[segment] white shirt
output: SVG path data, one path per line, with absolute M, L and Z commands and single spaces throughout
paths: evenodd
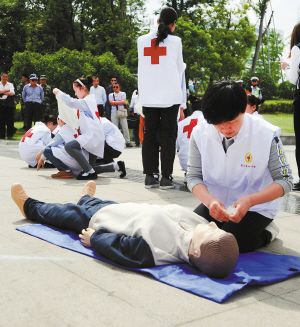
M 4 85 L 3 85 L 1 81 L 0 84 L 0 90 L 6 90 L 14 94 L 11 95 L 14 95 L 15 94 L 14 87 L 12 83 L 8 82 Z M 8 96 L 5 94 L 1 94 L 0 101 L 3 100 L 7 99 Z
M 126 93 L 121 91 L 117 93 L 113 92 L 115 93 L 110 93 L 109 96 L 109 101 L 119 101 L 126 100 Z M 117 110 L 117 107 L 113 105 L 111 107 L 111 111 L 114 112 Z M 124 105 L 118 105 L 118 109 L 123 109 L 124 107 Z
M 153 44 L 154 40 L 156 37 L 156 33 L 149 33 L 138 38 L 137 42 L 138 50 L 138 85 L 140 100 L 142 106 L 151 107 L 169 107 L 175 104 L 179 105 L 185 102 L 182 87 L 182 82 L 184 78 L 185 65 L 183 61 L 182 52 L 182 45 L 181 40 L 179 37 L 172 35 L 168 35 L 168 37 L 156 47 Z
M 289 68 L 288 68 L 284 71 L 286 72 L 288 81 L 293 84 L 296 85 L 297 81 L 298 81 L 299 75 L 298 70 L 299 72 L 300 56 L 300 50 L 297 46 L 293 46 L 293 47 L 291 50 L 291 56 L 289 62 Z
M 166 205 L 158 205 L 142 203 L 123 203 L 119 204 L 112 204 L 101 209 L 93 215 L 88 226 L 96 230 L 103 228 L 113 233 L 122 234 L 129 236 L 141 237 L 146 241 L 150 248 L 156 265 L 185 261 L 189 263 L 188 252 L 193 230 L 199 224 L 208 224 L 206 220 L 190 210 L 176 204 Z
M 104 105 L 106 103 L 107 99 L 105 88 L 99 85 L 95 88 L 94 86 L 91 86 L 90 91 L 90 93 L 95 95 L 97 105 Z

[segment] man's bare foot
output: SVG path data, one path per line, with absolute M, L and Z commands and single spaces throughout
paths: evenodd
M 83 229 L 81 234 L 79 234 L 79 237 L 82 244 L 87 247 L 91 247 L 91 245 L 90 240 L 92 235 L 94 234 L 95 230 L 91 228 L 86 228 L 88 229 Z
M 96 185 L 95 181 L 91 180 L 87 182 L 84 186 L 82 192 L 82 196 L 87 195 L 91 196 L 91 197 L 95 195 L 96 189 Z
M 13 200 L 19 208 L 23 216 L 25 217 L 24 206 L 25 202 L 29 197 L 24 190 L 21 184 L 13 184 L 11 187 L 11 196 Z

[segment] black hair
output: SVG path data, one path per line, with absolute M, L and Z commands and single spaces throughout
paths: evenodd
M 6 75 L 8 75 L 8 72 L 6 71 L 2 71 L 1 74 L 1 76 Z
M 236 83 L 231 81 L 221 81 L 223 82 L 218 82 L 209 87 L 205 93 L 202 99 L 202 110 L 204 117 L 209 124 L 214 124 L 214 125 L 233 120 L 241 113 L 245 112 L 247 101 L 246 93 L 242 87 Z
M 191 112 L 197 111 L 201 111 L 202 103 L 202 99 L 194 95 L 190 95 L 189 98 L 190 104 L 191 102 L 191 108 L 190 106 Z
M 51 122 L 55 125 L 57 125 L 57 116 L 53 115 L 47 115 L 45 116 L 44 117 L 43 122 L 46 123 Z
M 258 106 L 261 102 L 260 99 L 259 99 L 255 96 L 251 94 L 249 95 L 247 95 L 247 104 L 252 105 L 250 106 L 254 106 L 256 107 L 256 111 L 258 111 Z
M 160 15 L 158 21 L 159 25 L 158 26 L 157 36 L 155 44 L 157 47 L 161 41 L 162 42 L 171 32 L 168 25 L 175 23 L 178 18 L 177 12 L 171 7 L 166 7 L 161 10 Z
M 77 79 L 81 81 L 79 83 L 77 80 L 73 81 L 73 84 L 76 84 L 76 86 L 82 88 L 80 87 L 84 87 L 80 84 L 82 83 L 87 89 L 89 92 L 91 85 L 92 87 L 93 80 L 91 76 L 86 76 L 88 77 L 81 77 Z

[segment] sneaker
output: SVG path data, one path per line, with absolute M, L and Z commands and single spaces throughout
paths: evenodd
M 74 178 L 73 174 L 70 172 L 62 171 L 57 172 L 59 173 L 53 174 L 51 176 L 52 178 L 57 179 L 70 179 Z
M 145 178 L 145 188 L 147 188 L 147 189 L 159 187 L 159 182 L 158 177 L 155 177 L 157 176 L 147 174 Z
M 294 184 L 293 187 L 293 191 L 300 191 L 300 180 L 299 182 Z
M 272 221 L 265 229 L 266 230 L 271 233 L 271 238 L 270 242 L 274 241 L 274 239 L 278 236 L 279 232 L 279 229 L 277 225 Z
M 126 143 L 126 147 L 133 147 L 131 143 Z
M 45 161 L 44 168 L 56 168 L 52 163 L 46 162 Z
M 167 177 L 162 176 L 161 180 L 160 181 L 160 189 L 171 189 L 175 188 L 173 181 L 173 178 L 171 176 Z
M 86 176 L 84 172 L 82 172 L 75 178 L 78 180 L 94 180 L 98 178 L 98 176 L 96 172 L 90 173 L 89 172 Z
M 124 161 L 118 161 L 117 163 L 119 167 L 119 170 L 117 171 L 121 172 L 120 176 L 118 177 L 123 178 L 126 176 L 126 170 Z

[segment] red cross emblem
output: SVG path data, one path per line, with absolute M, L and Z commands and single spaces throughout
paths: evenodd
M 100 121 L 100 113 L 97 111 L 95 111 L 96 118 L 97 117 Z
M 151 42 L 151 47 L 145 47 L 144 50 L 144 56 L 150 56 L 151 58 L 151 64 L 159 64 L 159 60 L 160 56 L 166 56 L 167 54 L 167 47 L 160 47 L 155 45 L 156 39 L 152 39 Z
M 191 119 L 190 124 L 185 126 L 184 125 L 183 132 L 183 133 L 187 132 L 187 138 L 189 139 L 191 135 L 193 128 L 197 125 L 198 121 L 198 119 Z
M 30 129 L 25 133 L 21 139 L 21 142 L 24 142 L 26 138 L 26 137 L 31 138 L 33 134 L 32 132 L 32 128 Z

